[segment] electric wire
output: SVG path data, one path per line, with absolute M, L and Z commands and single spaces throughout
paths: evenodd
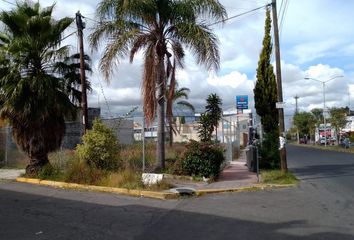
M 0 0 L 6 3 L 10 4 L 14 6 L 18 6 L 14 3 L 10 2 L 6 0 Z

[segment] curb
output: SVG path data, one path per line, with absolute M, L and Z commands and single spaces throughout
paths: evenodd
M 138 197 L 145 197 L 163 200 L 172 199 L 177 199 L 180 195 L 176 193 L 162 192 L 151 191 L 139 190 L 123 188 L 105 187 L 101 186 L 87 185 L 72 183 L 61 182 L 28 178 L 19 177 L 15 180 L 18 182 L 34 184 L 41 185 L 50 186 L 60 188 L 80 190 L 95 191 L 113 193 L 126 195 Z
M 87 185 L 72 183 L 61 182 L 48 180 L 43 180 L 31 178 L 20 177 L 15 179 L 18 182 L 49 186 L 59 188 L 79 190 L 96 191 L 100 192 L 104 192 L 127 195 L 131 196 L 140 197 L 144 197 L 158 199 L 163 200 L 174 199 L 178 199 L 182 194 L 178 193 L 168 192 L 161 192 L 140 190 L 130 189 L 125 188 L 105 187 L 101 186 Z M 288 188 L 297 186 L 297 184 L 283 184 L 285 185 L 277 184 L 257 184 L 251 186 L 234 188 L 212 189 L 200 189 L 195 191 L 195 196 L 201 196 L 206 194 L 210 194 L 232 192 L 244 192 L 257 191 L 269 189 Z
M 196 190 L 196 195 L 199 196 L 206 194 L 218 193 L 235 192 L 245 192 L 258 191 L 262 190 L 273 189 L 288 188 L 297 186 L 297 184 L 255 184 L 257 185 L 253 185 L 244 187 L 233 188 L 215 189 L 204 189 Z

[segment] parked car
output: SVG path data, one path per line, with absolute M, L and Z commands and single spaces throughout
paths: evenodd
M 351 142 L 350 142 L 349 138 L 344 138 L 341 142 L 341 144 L 340 145 L 345 148 L 349 148 L 351 146 Z

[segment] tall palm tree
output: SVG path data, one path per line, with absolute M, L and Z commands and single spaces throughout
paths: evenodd
M 108 80 L 116 61 L 129 55 L 131 63 L 139 50 L 143 50 L 144 60 L 144 70 L 142 84 L 142 91 L 144 102 L 144 114 L 149 125 L 153 121 L 157 112 L 158 125 L 157 168 L 164 168 L 165 152 L 165 129 L 164 125 L 165 117 L 165 92 L 168 76 L 166 67 L 170 65 L 165 63 L 172 57 L 180 65 L 184 56 L 183 44 L 196 56 L 198 64 L 204 64 L 209 68 L 219 69 L 219 54 L 216 37 L 208 26 L 206 22 L 225 20 L 226 12 L 223 6 L 216 0 L 103 0 L 98 4 L 97 13 L 99 22 L 90 36 L 91 46 L 97 49 L 102 40 L 108 40 L 100 63 L 100 68 Z
M 4 11 L 0 13 L 0 19 L 4 27 L 3 34 L 7 37 L 1 39 L 0 50 L 1 59 L 0 64 L 0 99 L 2 103 L 0 110 L 0 118 L 7 119 L 13 130 L 13 137 L 17 144 L 30 158 L 29 164 L 26 168 L 26 172 L 31 175 L 36 174 L 44 165 L 48 164 L 48 153 L 60 147 L 65 130 L 64 116 L 74 115 L 75 109 L 65 90 L 65 80 L 55 69 L 55 63 L 68 55 L 68 46 L 60 46 L 61 41 L 64 30 L 72 23 L 73 19 L 69 18 L 63 18 L 57 21 L 52 18 L 54 5 L 42 9 L 39 4 L 26 1 L 22 3 L 18 2 L 15 8 L 10 11 Z
M 167 118 L 169 125 L 169 145 L 172 146 L 173 142 L 173 135 L 174 131 L 176 134 L 176 130 L 173 127 L 173 105 L 175 104 L 180 107 L 183 108 L 188 109 L 194 112 L 195 110 L 194 106 L 189 102 L 187 101 L 188 99 L 188 95 L 190 91 L 190 89 L 185 87 L 179 88 L 178 89 L 178 84 L 176 83 L 177 88 L 175 89 L 174 90 L 172 95 L 170 97 L 170 92 L 171 86 L 169 85 L 167 89 L 166 95 L 167 101 L 167 109 L 166 107 Z M 181 99 L 186 99 L 184 100 L 179 100 Z

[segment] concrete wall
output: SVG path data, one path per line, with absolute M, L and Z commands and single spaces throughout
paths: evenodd
M 118 139 L 120 144 L 133 144 L 134 138 L 134 133 L 133 128 L 134 124 L 133 120 L 114 118 L 116 119 L 102 119 L 102 122 L 108 127 L 112 129 Z

